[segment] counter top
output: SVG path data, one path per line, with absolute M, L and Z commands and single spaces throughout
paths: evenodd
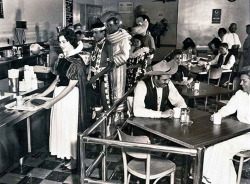
M 45 54 L 49 54 L 49 51 L 47 50 L 43 51 L 40 52 L 40 53 L 36 55 L 32 55 L 31 53 L 29 54 L 23 55 L 23 57 L 19 58 L 17 56 L 9 57 L 4 57 L 0 58 L 0 65 L 5 65 L 12 62 L 17 61 L 24 60 L 22 59 L 35 58 Z
M 19 122 L 36 113 L 40 111 L 45 111 L 48 109 L 43 109 L 43 108 L 36 111 L 25 111 L 17 110 L 7 109 L 4 107 L 5 105 L 10 103 L 16 101 L 16 98 L 14 98 L 14 92 L 13 95 L 7 97 L 2 99 L 0 99 L 0 128 L 8 126 L 11 126 Z M 44 87 L 31 91 L 22 93 L 22 96 L 29 96 L 36 93 L 41 93 L 46 89 L 48 88 L 52 81 L 45 81 L 45 83 Z

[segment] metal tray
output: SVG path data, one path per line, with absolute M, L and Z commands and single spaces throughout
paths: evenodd
M 44 104 L 37 106 L 34 105 L 30 103 L 30 100 L 34 98 L 31 96 L 27 96 L 29 97 L 25 97 L 23 98 L 24 102 L 23 105 L 19 105 L 18 107 L 16 101 L 10 103 L 4 106 L 6 107 L 4 108 L 17 110 L 32 111 L 36 111 L 44 107 Z M 47 101 L 52 99 L 53 98 L 45 97 L 38 97 L 35 99 L 39 99 Z

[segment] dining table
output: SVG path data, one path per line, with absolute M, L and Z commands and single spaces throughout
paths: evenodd
M 174 83 L 176 88 L 180 94 L 185 100 L 189 107 L 194 107 L 198 104 L 196 104 L 196 99 L 201 98 L 206 98 L 205 103 L 205 108 L 207 104 L 207 97 L 216 97 L 216 101 L 218 101 L 220 95 L 231 95 L 235 93 L 237 91 L 230 89 L 226 88 L 217 86 L 213 84 L 209 84 L 205 82 L 199 82 L 199 89 L 195 89 L 192 87 L 188 87 L 185 85 L 181 85 L 178 83 Z M 194 86 L 194 81 L 192 84 L 191 82 L 191 86 Z
M 197 154 L 194 158 L 194 177 L 193 179 L 195 184 L 201 184 L 202 182 L 203 163 L 204 159 L 204 153 L 207 147 L 208 147 L 246 133 L 250 131 L 250 125 L 237 121 L 236 118 L 223 118 L 220 125 L 215 125 L 210 119 L 211 114 L 210 113 L 191 108 L 190 115 L 190 120 L 193 122 L 188 125 L 180 123 L 180 119 L 174 118 L 154 118 L 134 117 L 130 117 L 126 122 L 131 125 L 146 131 L 155 135 L 159 136 L 164 139 L 171 141 L 177 144 L 178 146 L 183 147 L 195 149 L 197 150 Z M 187 170 L 182 170 L 182 184 L 187 184 Z M 190 164 L 187 160 L 185 164 Z

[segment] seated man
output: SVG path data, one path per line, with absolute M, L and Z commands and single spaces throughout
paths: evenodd
M 203 173 L 203 182 L 207 183 L 218 184 L 236 184 L 236 175 L 234 166 L 232 160 L 233 156 L 239 152 L 246 150 L 250 150 L 250 133 L 246 133 L 246 134 L 236 137 L 209 147 L 205 151 Z M 250 115 L 249 111 L 250 107 L 250 66 L 242 67 L 241 78 L 241 83 L 243 90 L 238 90 L 234 96 L 230 99 L 227 105 L 221 108 L 218 112 L 223 117 L 233 114 L 237 111 L 237 118 L 240 122 L 250 124 Z M 210 118 L 213 119 L 213 116 Z
M 138 117 L 163 118 L 168 118 L 173 116 L 173 112 L 172 108 L 173 106 L 180 107 L 187 107 L 186 103 L 175 87 L 170 79 L 173 74 L 177 71 L 178 65 L 175 61 L 168 62 L 164 60 L 152 66 L 152 71 L 150 71 L 146 74 L 150 76 L 140 81 L 139 81 L 135 89 L 134 94 L 134 103 L 133 105 L 134 115 Z
M 219 53 L 214 59 L 209 62 L 208 63 L 209 64 L 212 66 L 216 67 L 220 67 L 224 70 L 228 70 L 232 69 L 233 66 L 235 62 L 235 56 L 231 53 L 229 52 L 228 48 L 228 44 L 226 43 L 221 43 L 219 49 Z M 220 86 L 221 86 L 226 82 L 228 81 L 230 73 L 228 72 L 222 74 L 220 82 Z M 204 61 L 199 61 L 200 66 L 201 65 L 204 64 L 202 65 L 208 64 Z

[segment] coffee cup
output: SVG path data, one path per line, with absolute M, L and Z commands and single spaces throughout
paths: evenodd
M 174 109 L 173 107 L 174 113 L 174 118 L 180 118 L 181 112 L 181 108 L 177 107 L 175 107 Z
M 221 124 L 221 118 L 222 118 L 220 113 L 214 113 L 213 118 L 213 122 L 214 124 L 219 125 Z

